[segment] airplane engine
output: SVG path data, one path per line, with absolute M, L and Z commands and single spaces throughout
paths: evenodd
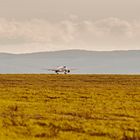
M 68 73 L 70 73 L 70 70 L 68 70 Z

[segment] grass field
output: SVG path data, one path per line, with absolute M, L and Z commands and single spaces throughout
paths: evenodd
M 118 140 L 140 140 L 140 75 L 45 75 L 41 75 L 0 75 L 0 140 L 70 140 L 103 140 L 115 139 Z

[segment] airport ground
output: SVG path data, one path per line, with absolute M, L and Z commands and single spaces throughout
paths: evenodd
M 8 74 L 6 75 L 0 75 L 0 140 L 70 140 L 132 140 L 140 140 L 140 75 L 65 75 L 29 74 Z

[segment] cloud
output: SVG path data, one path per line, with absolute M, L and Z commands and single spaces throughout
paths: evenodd
M 26 52 L 43 51 L 51 50 L 72 49 L 82 49 L 97 50 L 101 50 L 134 49 L 140 49 L 140 44 L 139 40 L 140 34 L 140 21 L 131 21 L 122 20 L 118 18 L 108 18 L 94 21 L 90 20 L 79 20 L 77 16 L 72 16 L 66 20 L 56 21 L 58 22 L 49 21 L 45 19 L 37 19 L 23 20 L 19 20 L 0 18 L 0 51 Z

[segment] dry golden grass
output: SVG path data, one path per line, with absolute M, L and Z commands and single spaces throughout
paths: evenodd
M 118 140 L 120 139 L 125 140 L 140 139 L 140 75 L 45 75 L 41 75 L 0 75 L 0 140 L 63 140 L 86 140 L 101 139 L 105 140 L 114 139 Z

